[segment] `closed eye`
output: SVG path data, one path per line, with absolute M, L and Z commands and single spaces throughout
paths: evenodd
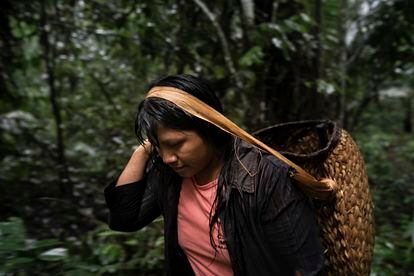
M 165 147 L 174 149 L 180 147 L 184 142 L 184 140 L 179 140 L 177 141 L 167 141 L 162 144 L 165 146 Z

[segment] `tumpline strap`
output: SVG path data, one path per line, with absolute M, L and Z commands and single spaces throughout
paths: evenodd
M 216 110 L 190 94 L 182 90 L 172 87 L 160 86 L 156 86 L 149 91 L 146 98 L 153 97 L 161 98 L 170 101 L 190 114 L 210 123 L 216 126 L 226 132 L 234 136 L 238 137 L 251 144 L 261 149 L 270 153 L 287 164 L 295 169 L 295 173 L 291 177 L 299 182 L 299 186 L 305 193 L 314 198 L 322 200 L 330 200 L 335 194 L 337 184 L 333 179 L 325 178 L 318 180 L 303 169 L 273 149 L 251 135 L 242 129 L 222 114 Z

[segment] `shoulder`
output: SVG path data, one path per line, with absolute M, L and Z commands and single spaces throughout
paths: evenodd
M 242 141 L 238 141 L 235 147 L 232 168 L 234 177 L 236 175 L 236 184 L 242 191 L 261 193 L 265 192 L 267 193 L 276 187 L 282 188 L 282 186 L 291 185 L 290 174 L 292 168 L 288 165 L 274 156 L 261 150 L 254 146 Z
M 259 163 L 258 170 L 258 177 L 257 181 L 260 186 L 267 185 L 269 189 L 273 189 L 277 188 L 282 189 L 286 185 L 288 189 L 293 184 L 292 182 L 291 175 L 293 171 L 293 168 L 276 157 L 268 153 L 262 153 L 262 157 Z
M 293 169 L 293 168 L 281 160 L 271 154 L 243 141 L 240 141 L 237 146 L 235 150 L 235 155 L 238 161 L 242 161 L 246 168 L 250 169 L 250 170 L 260 174 L 267 173 L 272 174 L 289 174 Z
M 254 202 L 254 205 L 257 210 L 262 210 L 264 218 L 277 214 L 288 207 L 295 205 L 295 202 L 300 202 L 306 198 L 302 191 L 298 187 L 296 181 L 292 179 L 290 175 L 292 168 L 288 165 L 274 156 L 255 147 L 244 142 L 236 147 L 235 156 L 235 162 L 233 166 L 235 181 L 231 184 L 241 192 L 246 192 L 252 196 L 243 198 L 250 203 Z
M 257 149 L 250 153 L 258 160 L 256 177 L 255 181 L 255 190 L 258 196 L 262 197 L 263 199 L 268 198 L 272 198 L 273 201 L 276 201 L 284 205 L 293 200 L 299 199 L 303 199 L 305 196 L 298 186 L 296 181 L 292 177 L 294 170 L 294 168 L 284 162 L 271 154 Z

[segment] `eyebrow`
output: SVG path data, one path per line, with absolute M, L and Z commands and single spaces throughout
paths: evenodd
M 177 144 L 184 141 L 185 139 L 185 137 L 181 137 L 179 138 L 173 138 L 159 139 L 159 142 L 165 144 Z

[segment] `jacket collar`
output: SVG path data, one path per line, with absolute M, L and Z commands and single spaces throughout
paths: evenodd
M 236 137 L 234 144 L 234 153 L 231 161 L 230 176 L 231 174 L 230 187 L 236 189 L 240 192 L 254 193 L 256 186 L 256 179 L 258 171 L 258 165 L 262 156 L 262 154 L 259 149 L 243 141 Z

